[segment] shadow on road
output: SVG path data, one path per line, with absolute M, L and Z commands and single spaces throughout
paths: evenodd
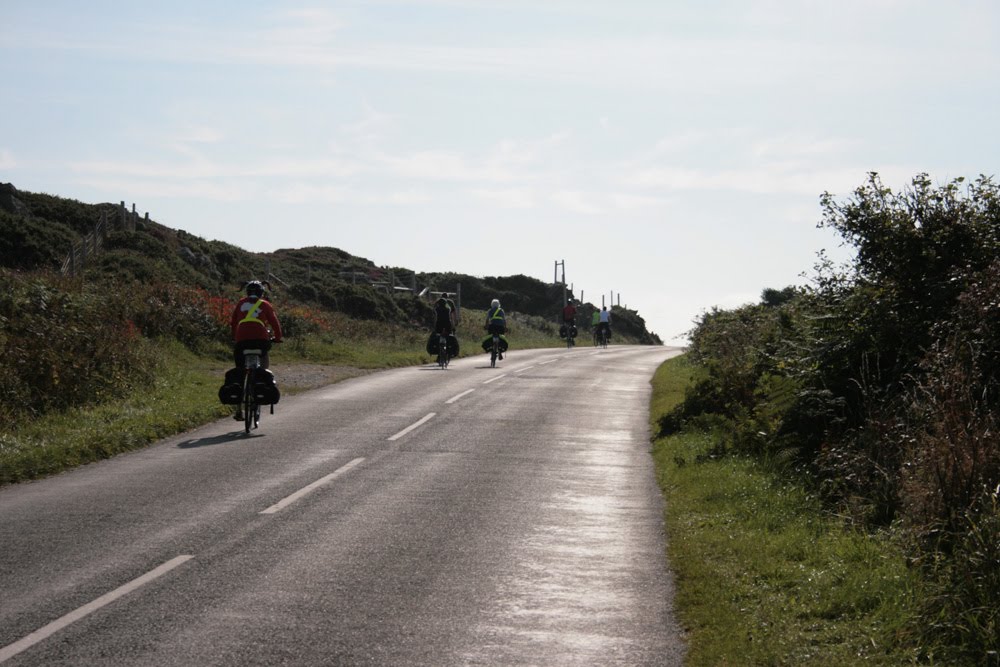
M 241 428 L 241 430 L 226 434 L 204 438 L 198 438 L 185 441 L 178 443 L 177 447 L 185 449 L 190 448 L 194 448 L 222 444 L 236 440 L 251 438 L 263 437 L 264 434 L 246 434 Z

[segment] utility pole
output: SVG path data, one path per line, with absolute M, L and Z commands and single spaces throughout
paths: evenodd
M 567 288 L 565 276 L 565 260 L 558 260 L 554 262 L 554 284 L 562 284 L 563 288 L 563 295 L 564 307 L 566 306 L 568 301 Z M 559 272 L 560 266 L 562 269 L 562 277 L 560 281 L 559 277 Z

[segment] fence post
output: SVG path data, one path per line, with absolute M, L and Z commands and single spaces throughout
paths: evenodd
M 70 275 L 75 277 L 76 273 L 76 259 L 75 244 L 71 244 L 70 253 Z

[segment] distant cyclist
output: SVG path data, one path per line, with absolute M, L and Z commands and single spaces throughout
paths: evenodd
M 606 306 L 602 306 L 602 310 L 599 314 L 599 330 L 603 331 L 606 341 L 610 338 L 611 333 L 610 329 L 611 315 Z
M 577 310 L 574 304 L 573 299 L 569 299 L 562 310 L 562 319 L 564 324 L 568 327 L 575 325 L 575 319 L 577 312 Z
M 435 317 L 435 332 L 444 335 L 449 335 L 455 332 L 457 321 L 457 315 L 455 305 L 448 293 L 443 293 L 435 303 L 434 307 Z
M 274 307 L 264 298 L 265 286 L 261 281 L 254 280 L 247 283 L 245 287 L 246 296 L 240 299 L 233 310 L 230 321 L 234 346 L 234 360 L 237 368 L 244 368 L 244 349 L 262 349 L 261 368 L 269 368 L 269 351 L 273 342 L 278 343 L 282 342 L 283 336 L 280 324 Z M 243 418 L 238 407 L 234 418 L 239 420 Z
M 490 335 L 502 335 L 507 332 L 506 317 L 498 299 L 493 299 L 489 309 L 486 314 L 485 328 Z M 498 358 L 503 359 L 502 352 Z

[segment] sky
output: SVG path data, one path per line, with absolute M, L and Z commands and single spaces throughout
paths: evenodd
M 824 191 L 845 202 L 872 170 L 896 191 L 924 172 L 936 183 L 996 174 L 1000 147 L 1000 4 L 989 0 L 690 0 L 370 0 L 318 2 L 177 0 L 162 2 L 0 0 L 0 182 L 90 203 L 125 201 L 161 224 L 258 252 L 313 246 L 333 246 L 385 266 L 486 276 L 523 274 L 552 282 L 558 261 L 578 297 L 597 305 L 613 300 L 637 311 L 664 341 L 679 345 L 702 312 L 757 302 L 763 289 L 809 284 L 820 251 L 846 262 L 852 251 L 820 223 Z

